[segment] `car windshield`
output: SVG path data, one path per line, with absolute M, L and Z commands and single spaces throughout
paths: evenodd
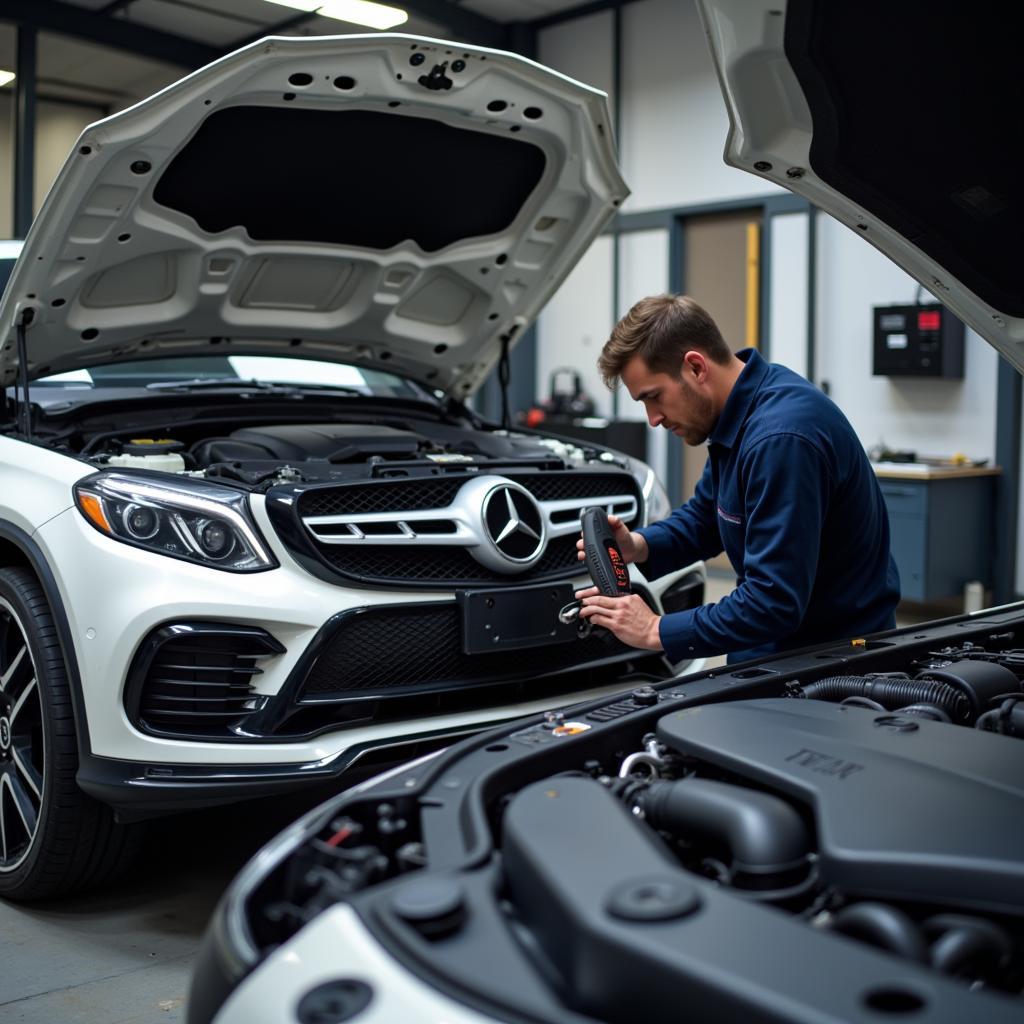
M 187 356 L 125 362 L 76 370 L 41 378 L 33 382 L 33 386 L 155 387 L 160 385 L 173 388 L 232 386 L 233 382 L 331 389 L 381 397 L 426 398 L 429 393 L 412 382 L 390 373 L 339 363 L 273 356 L 226 355 L 222 356 Z

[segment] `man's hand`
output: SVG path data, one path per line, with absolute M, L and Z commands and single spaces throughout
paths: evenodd
M 583 599 L 580 617 L 590 619 L 593 625 L 606 628 L 625 644 L 638 649 L 659 651 L 663 649 L 659 633 L 660 617 L 651 610 L 639 595 L 632 594 L 615 597 L 607 597 L 600 595 L 596 586 L 575 592 L 575 598 Z
M 608 522 L 613 531 L 615 541 L 619 548 L 626 563 L 639 563 L 646 560 L 648 552 L 646 541 L 639 533 L 630 532 L 620 518 L 614 515 L 608 515 Z M 576 544 L 578 560 L 583 561 L 585 558 L 582 534 Z

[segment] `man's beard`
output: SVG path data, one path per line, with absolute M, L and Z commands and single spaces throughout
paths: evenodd
M 690 414 L 691 423 L 687 425 L 678 425 L 683 440 L 687 445 L 696 447 L 705 443 L 714 427 L 717 419 L 712 400 L 688 383 L 685 377 L 680 377 L 681 388 L 686 391 Z

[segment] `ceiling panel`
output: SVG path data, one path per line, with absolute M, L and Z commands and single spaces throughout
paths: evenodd
M 524 21 L 529 21 L 564 12 L 580 6 L 586 0 L 467 0 L 459 6 L 496 21 L 504 23 Z
M 108 6 L 111 0 L 60 0 L 74 6 L 98 11 Z
M 221 12 L 201 3 L 181 4 L 167 0 L 136 0 L 127 9 L 117 16 L 123 20 L 173 34 L 183 35 L 212 46 L 231 48 L 236 41 L 250 37 L 279 20 L 278 14 L 286 16 L 291 13 L 285 8 L 253 0 L 249 0 L 247 14 Z M 262 20 L 253 16 L 254 7 L 261 14 L 268 11 L 270 18 Z
M 122 50 L 107 47 L 66 36 L 47 32 L 39 34 L 37 66 L 41 94 L 94 99 L 101 98 L 114 109 L 120 109 L 181 76 L 184 70 L 172 64 L 153 61 Z

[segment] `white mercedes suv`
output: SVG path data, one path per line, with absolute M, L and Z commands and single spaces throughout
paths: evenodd
M 667 513 L 667 498 L 647 465 L 614 451 L 484 421 L 464 403 L 497 366 L 507 382 L 508 352 L 627 193 L 616 167 L 604 95 L 514 55 L 401 35 L 264 39 L 83 132 L 27 237 L 0 305 L 0 376 L 6 392 L 0 436 L 0 895 L 28 900 L 103 880 L 133 853 L 138 821 L 161 812 L 237 799 L 338 777 L 358 761 L 396 760 L 513 716 L 609 693 L 633 679 L 664 677 L 681 668 L 558 622 L 557 612 L 584 580 L 574 552 L 581 508 L 599 504 L 636 525 Z M 700 564 L 639 589 L 659 612 L 699 604 L 705 579 Z

